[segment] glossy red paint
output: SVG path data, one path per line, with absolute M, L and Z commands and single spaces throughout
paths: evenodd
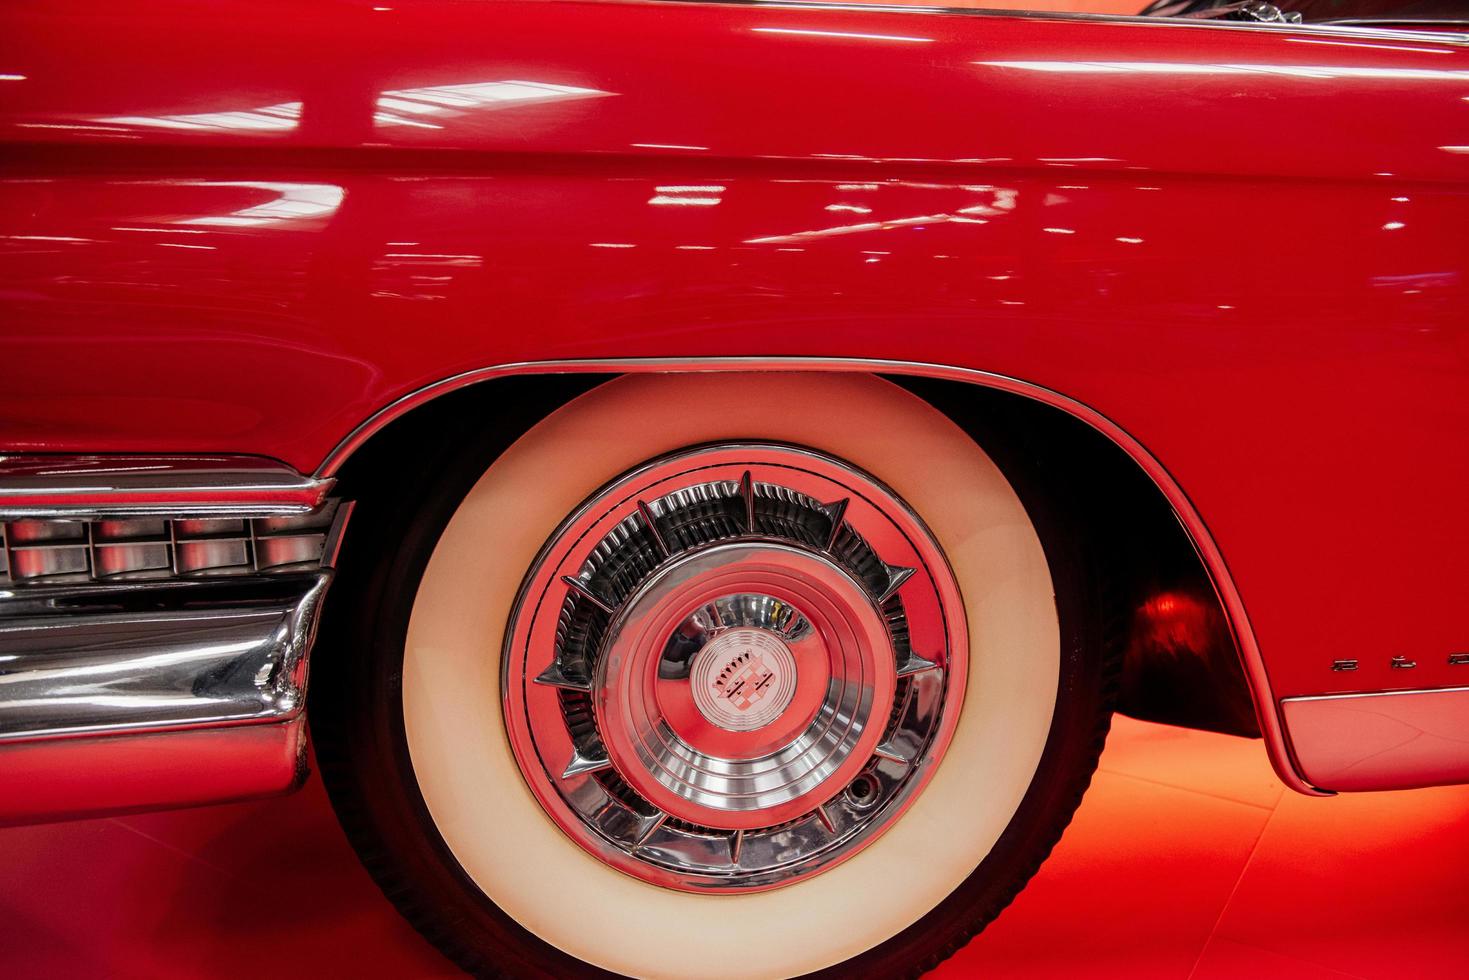
M 1277 696 L 1463 684 L 1446 654 L 1466 647 L 1469 324 L 1469 49 L 1450 40 L 1366 32 L 669 3 L 423 3 L 379 11 L 367 3 L 129 4 L 10 4 L 0 11 L 0 256 L 0 448 L 19 452 L 251 452 L 312 471 L 353 427 L 396 398 L 451 375 L 509 362 L 618 357 L 762 355 L 885 358 L 979 369 L 1041 385 L 1091 407 L 1144 445 L 1186 493 L 1227 561 Z M 1388 668 L 1397 653 L 1418 661 L 1413 672 Z M 1355 674 L 1328 669 L 1340 657 L 1361 661 Z
M 39 0 L 6 5 L 6 74 L 25 77 L 2 88 L 0 138 L 121 148 L 133 143 L 222 148 L 413 149 L 523 155 L 635 155 L 695 160 L 887 162 L 902 170 L 947 163 L 965 170 L 1020 168 L 1360 179 L 1388 170 L 1402 179 L 1459 179 L 1465 161 L 1442 147 L 1461 142 L 1465 51 L 1448 41 L 1325 28 L 1286 31 L 1228 24 L 1023 18 L 985 15 L 663 2 L 422 2 L 396 7 L 338 0 L 319 4 L 83 1 L 62 11 Z
M 281 724 L 262 724 L 159 733 L 112 735 L 103 738 L 59 737 L 4 747 L 0 776 L 0 798 L 7 800 L 0 827 L 103 813 L 119 813 L 201 805 L 230 800 L 279 795 L 300 787 L 307 776 L 305 715 Z

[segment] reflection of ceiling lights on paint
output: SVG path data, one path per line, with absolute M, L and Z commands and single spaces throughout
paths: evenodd
M 249 188 L 274 192 L 278 195 L 272 200 L 245 208 L 226 215 L 207 216 L 183 220 L 177 224 L 230 227 L 255 226 L 330 215 L 336 211 L 345 196 L 344 190 L 337 185 L 275 182 L 209 182 L 195 186 Z
M 662 206 L 715 206 L 722 202 L 720 196 L 726 189 L 725 185 L 664 185 L 655 187 L 656 194 L 648 200 L 649 205 Z
M 98 122 L 126 126 L 192 131 L 233 131 L 274 132 L 294 130 L 298 125 L 302 109 L 302 102 L 290 102 L 246 110 L 155 116 L 121 116 L 100 118 Z
M 798 232 L 781 235 L 747 239 L 745 244 L 781 244 L 906 227 L 923 224 L 939 223 L 950 220 L 952 216 L 948 214 L 929 215 L 883 221 L 873 221 Z
M 456 115 L 469 111 L 613 95 L 608 92 L 588 88 L 518 80 L 501 81 L 425 87 L 382 92 L 377 101 L 374 122 L 382 126 L 407 126 L 440 129 L 430 118 Z M 182 131 L 271 132 L 293 132 L 299 125 L 304 103 L 297 101 L 247 109 L 199 113 L 102 117 L 92 122 L 119 126 Z
M 948 212 L 884 220 L 877 220 L 786 234 L 747 239 L 745 244 L 791 244 L 809 240 L 929 225 L 947 224 L 987 224 L 989 219 L 969 216 L 975 214 L 997 215 L 1014 208 L 1016 192 L 996 190 L 993 205 L 973 205 Z
M 773 34 L 854 40 L 864 40 L 906 43 L 931 43 L 936 39 L 929 37 L 858 33 L 811 29 L 758 27 L 752 28 L 752 32 Z
M 834 228 L 819 228 L 812 231 L 800 231 L 787 235 L 770 235 L 764 238 L 745 238 L 745 245 L 781 245 L 816 238 L 835 238 L 841 235 L 857 235 L 875 231 L 890 231 L 894 228 L 912 228 L 919 225 L 987 225 L 989 219 L 946 213 L 942 215 L 917 215 L 910 217 L 898 217 L 880 222 L 862 222 L 855 225 L 838 225 Z M 976 210 L 966 206 L 964 210 Z
M 498 81 L 384 91 L 377 99 L 374 121 L 381 126 L 406 126 L 437 129 L 442 127 L 430 120 L 435 117 L 455 116 L 471 111 L 607 96 L 614 94 L 600 90 L 564 85 L 516 80 Z

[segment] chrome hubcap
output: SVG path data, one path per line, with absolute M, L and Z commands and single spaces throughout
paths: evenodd
M 810 451 L 775 445 L 726 445 L 689 450 L 640 468 L 598 492 L 554 534 L 526 580 L 507 634 L 504 683 L 507 731 L 528 785 L 557 824 L 578 844 L 613 866 L 653 883 L 690 890 L 768 888 L 819 870 L 853 853 L 890 825 L 926 782 L 949 740 L 963 694 L 966 633 L 956 585 L 936 541 L 894 494 L 854 467 Z

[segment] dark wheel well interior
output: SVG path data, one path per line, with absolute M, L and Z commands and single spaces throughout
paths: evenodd
M 1259 735 L 1254 708 L 1230 629 L 1207 572 L 1167 500 L 1137 464 L 1099 431 L 1061 410 L 1020 395 L 963 382 L 894 375 L 890 379 L 937 407 L 973 436 L 1002 469 L 1029 508 L 1042 501 L 1076 510 L 1104 561 L 1108 595 L 1127 641 L 1118 710 L 1135 718 L 1254 737 Z M 487 462 L 554 409 L 609 378 L 608 374 L 519 375 L 485 381 L 448 393 L 412 410 L 377 432 L 347 460 L 339 473 L 338 494 L 363 501 L 392 489 L 399 500 L 405 487 L 431 479 L 437 447 L 481 445 Z

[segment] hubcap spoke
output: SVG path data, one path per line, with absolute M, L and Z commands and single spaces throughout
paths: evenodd
M 577 578 L 570 576 L 563 576 L 561 580 L 575 592 L 585 598 L 600 610 L 605 613 L 611 614 L 615 611 L 614 607 L 595 593 L 588 585 Z
M 755 512 L 755 496 L 751 472 L 747 471 L 742 476 L 740 482 L 740 493 L 745 505 L 745 523 L 746 531 L 752 535 L 756 533 Z
M 822 507 L 830 521 L 830 530 L 822 551 L 830 553 L 834 547 L 838 536 L 843 526 L 843 519 L 849 503 L 849 499 L 843 498 Z
M 652 536 L 660 552 L 664 557 L 668 557 L 672 552 L 659 530 L 655 516 L 644 501 L 638 500 L 637 505 L 638 509 L 648 530 Z

